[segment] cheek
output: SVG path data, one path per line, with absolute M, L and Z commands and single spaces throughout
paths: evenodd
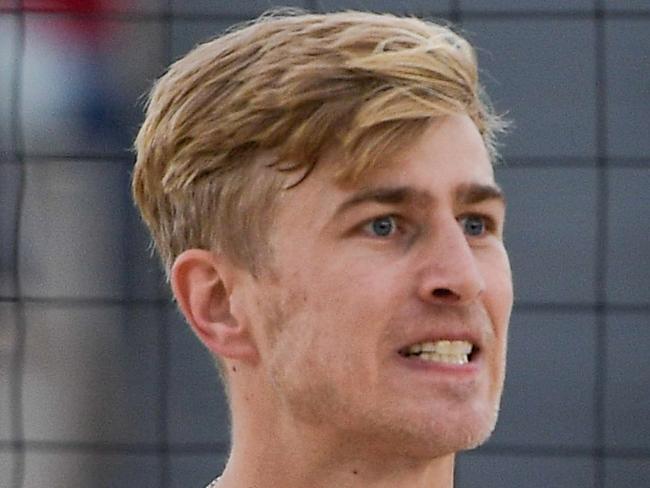
M 387 319 L 387 297 L 383 297 L 377 281 L 360 279 L 358 274 L 352 279 L 349 274 L 338 273 L 336 269 L 332 269 L 296 293 L 302 293 L 304 298 L 302 311 L 294 317 L 293 326 L 300 328 L 302 353 L 307 354 L 303 361 L 310 366 L 318 369 L 344 383 L 354 376 L 363 375 L 369 378 L 378 359 L 379 344 L 383 337 L 384 325 Z
M 294 258 L 300 257 L 300 262 L 309 265 L 294 266 L 291 273 L 285 272 L 279 288 L 286 287 L 281 302 L 286 310 L 293 310 L 288 316 L 300 335 L 301 354 L 310 354 L 317 357 L 304 357 L 303 361 L 313 367 L 326 367 L 338 376 L 363 373 L 370 376 L 387 349 L 385 343 L 396 312 L 403 304 L 409 280 L 404 277 L 400 266 L 384 264 L 357 253 L 344 252 L 334 255 L 321 248 L 319 260 L 309 259 L 298 251 Z M 285 262 L 285 270 L 289 269 Z
M 507 253 L 503 247 L 499 247 L 486 255 L 482 261 L 483 275 L 486 281 L 485 302 L 487 310 L 496 329 L 495 333 L 499 336 L 505 335 L 507 328 L 513 303 L 513 291 L 511 270 Z
M 485 259 L 482 264 L 486 281 L 486 288 L 484 296 L 484 304 L 492 325 L 495 344 L 492 364 L 493 388 L 500 393 L 503 383 L 505 369 L 508 329 L 513 300 L 512 278 L 507 254 L 502 247 L 489 255 L 489 259 Z
M 512 310 L 513 298 L 512 277 L 508 255 L 503 247 L 495 254 L 489 262 L 488 271 L 489 280 L 486 285 L 486 308 L 492 322 L 498 352 L 495 356 L 498 384 L 502 384 L 505 373 L 505 367 L 508 336 L 508 327 L 510 320 L 510 314 Z

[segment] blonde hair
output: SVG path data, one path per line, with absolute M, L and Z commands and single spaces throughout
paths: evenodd
M 485 101 L 479 81 L 475 53 L 469 43 L 447 27 L 413 18 L 400 18 L 392 15 L 351 12 L 319 14 L 272 13 L 200 45 L 174 64 L 155 85 L 150 96 L 145 119 L 136 140 L 137 159 L 133 176 L 133 196 L 151 232 L 167 273 L 176 257 L 185 249 L 200 248 L 220 251 L 253 270 L 264 253 L 267 233 L 276 195 L 286 187 L 284 172 L 299 171 L 304 179 L 327 149 L 335 148 L 343 153 L 346 164 L 336 170 L 341 181 L 353 181 L 417 137 L 434 117 L 466 112 L 475 123 L 493 160 L 496 156 L 495 137 L 504 124 Z

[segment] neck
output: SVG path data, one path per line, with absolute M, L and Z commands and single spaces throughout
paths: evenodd
M 453 488 L 453 474 L 454 460 L 453 455 L 432 460 L 425 463 L 411 462 L 407 460 L 387 459 L 380 465 L 374 460 L 367 459 L 360 455 L 355 459 L 342 460 L 326 459 L 307 461 L 302 456 L 287 456 L 284 448 L 267 448 L 267 455 L 262 457 L 242 456 L 237 452 L 233 451 L 219 484 L 219 488 L 261 488 L 267 486 L 281 486 L 285 488 L 302 488 L 309 486 L 320 488 L 393 488 L 397 486 L 406 486 L 414 488 Z
M 292 418 L 279 418 L 278 413 L 282 409 L 271 409 L 267 412 L 251 411 L 245 408 L 238 409 L 233 404 L 232 444 L 230 457 L 219 484 L 219 488 L 259 488 L 267 486 L 281 486 L 285 488 L 303 488 L 307 486 L 322 488 L 390 488 L 397 486 L 406 486 L 414 488 L 453 488 L 454 453 L 435 458 L 425 458 L 401 454 L 394 449 L 371 448 L 371 441 L 354 438 L 343 439 L 327 432 L 325 427 L 303 424 Z M 254 394 L 248 393 L 246 399 L 249 406 L 257 403 Z

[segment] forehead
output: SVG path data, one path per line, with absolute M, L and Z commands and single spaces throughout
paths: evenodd
M 397 186 L 406 185 L 422 186 L 432 190 L 449 190 L 454 186 L 470 183 L 488 184 L 494 181 L 493 169 L 483 140 L 472 120 L 467 115 L 454 115 L 434 119 L 421 135 L 401 142 L 402 147 L 396 148 L 392 158 L 378 163 L 375 167 L 367 170 L 354 181 L 338 181 L 334 177 L 343 165 L 354 165 L 355 161 L 347 161 L 334 150 L 320 161 L 313 174 L 305 181 L 313 187 L 336 187 L 342 191 L 352 192 L 375 186 L 390 183 Z
M 403 147 L 398 149 L 393 159 L 382 164 L 367 174 L 365 180 L 370 183 L 388 179 L 396 181 L 420 182 L 424 185 L 436 184 L 441 187 L 466 183 L 470 179 L 486 183 L 494 181 L 494 174 L 484 142 L 473 121 L 467 115 L 454 115 L 435 119 L 422 134 L 411 142 L 406 142 Z

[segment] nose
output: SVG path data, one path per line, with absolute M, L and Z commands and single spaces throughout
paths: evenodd
M 424 260 L 425 265 L 419 280 L 419 295 L 424 301 L 441 304 L 465 304 L 477 300 L 485 290 L 485 281 L 475 254 L 462 230 L 457 222 L 453 220 L 435 232 L 436 236 L 427 243 Z

